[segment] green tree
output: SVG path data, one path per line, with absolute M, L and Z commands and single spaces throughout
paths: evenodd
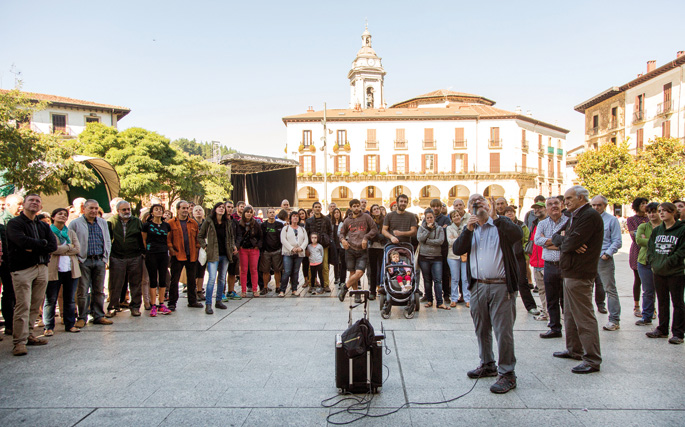
M 86 166 L 73 160 L 72 156 L 78 153 L 64 144 L 58 136 L 50 134 L 43 134 L 33 131 L 27 125 L 35 112 L 45 108 L 47 104 L 40 102 L 34 102 L 18 89 L 0 94 L 0 170 L 4 171 L 3 175 L 4 183 L 0 187 L 4 187 L 12 184 L 25 191 L 50 195 L 62 191 L 64 185 L 92 188 L 96 183 L 96 178 Z
M 670 201 L 676 199 L 682 199 L 685 194 L 685 145 L 681 140 L 674 138 L 656 138 L 647 145 L 645 149 L 638 157 L 636 166 L 640 176 L 640 185 L 642 190 L 648 194 L 648 198 L 660 201 Z
M 205 159 L 210 159 L 214 157 L 213 148 L 213 142 L 198 142 L 194 139 L 189 141 L 187 138 L 180 138 L 171 142 L 171 146 L 190 155 L 198 155 Z M 219 148 L 221 156 L 236 152 L 237 150 L 220 145 Z

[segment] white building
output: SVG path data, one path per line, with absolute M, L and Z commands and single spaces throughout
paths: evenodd
M 130 112 L 128 108 L 75 99 L 54 95 L 26 92 L 22 93 L 31 100 L 47 102 L 47 109 L 35 112 L 31 120 L 31 130 L 42 133 L 55 133 L 65 137 L 75 137 L 83 131 L 88 123 L 95 122 L 116 128 L 119 121 Z M 0 93 L 6 93 L 10 91 L 0 89 Z
M 536 195 L 556 195 L 564 192 L 565 160 L 564 143 L 568 130 L 535 119 L 529 114 L 507 111 L 494 107 L 495 102 L 482 96 L 443 90 L 435 91 L 386 107 L 383 85 L 384 71 L 380 59 L 371 47 L 371 36 L 367 29 L 362 36 L 362 46 L 348 74 L 351 89 L 350 108 L 315 111 L 310 108 L 306 113 L 284 117 L 288 147 L 298 149 L 288 154 L 299 161 L 298 192 L 300 205 L 307 207 L 315 200 L 336 202 L 339 207 L 347 207 L 351 198 L 367 198 L 370 203 L 381 203 L 387 206 L 399 194 L 407 194 L 413 205 L 426 207 L 434 197 L 450 204 L 454 198 L 467 199 L 470 194 L 476 192 L 491 196 L 504 196 L 514 204 L 528 209 Z M 324 125 L 327 145 L 324 150 Z
M 615 86 L 591 98 L 576 106 L 575 110 L 585 115 L 586 129 L 586 148 L 595 149 L 603 143 L 618 143 L 627 138 L 631 149 L 636 153 L 644 148 L 645 144 L 657 137 L 666 137 L 681 138 L 685 137 L 685 96 L 683 92 L 685 79 L 685 52 L 678 51 L 675 59 L 657 68 L 656 61 L 648 61 L 646 73 L 640 74 L 633 80 L 620 86 Z

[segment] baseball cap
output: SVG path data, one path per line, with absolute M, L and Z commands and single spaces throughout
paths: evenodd
M 540 207 L 546 207 L 545 203 L 541 202 L 538 202 L 534 203 L 531 207 L 531 208 Z

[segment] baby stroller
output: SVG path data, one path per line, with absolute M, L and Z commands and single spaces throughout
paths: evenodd
M 420 305 L 418 287 L 414 270 L 414 247 L 409 243 L 401 243 L 397 244 L 387 244 L 384 248 L 384 253 L 382 266 L 383 284 L 379 292 L 379 303 L 382 318 L 386 319 L 390 317 L 390 313 L 392 306 L 405 306 L 404 317 L 410 319 L 414 317 L 415 312 L 419 311 Z M 398 253 L 400 259 L 399 263 L 393 263 L 390 256 L 394 253 Z M 402 272 L 403 279 L 401 285 L 396 276 L 398 269 Z M 394 273 L 388 270 L 393 269 Z M 405 277 L 409 276 L 408 281 Z

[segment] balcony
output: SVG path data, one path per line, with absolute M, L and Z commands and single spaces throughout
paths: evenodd
M 397 150 L 407 150 L 408 148 L 408 141 L 404 140 L 395 140 L 394 143 L 394 148 Z
M 458 140 L 454 139 L 453 142 L 453 149 L 466 149 L 467 147 L 467 141 L 466 139 Z
M 524 167 L 519 165 L 515 165 L 515 172 L 521 173 L 534 175 L 538 175 L 538 168 L 528 167 Z
M 57 126 L 51 125 L 50 128 L 50 133 L 51 133 L 63 138 L 74 138 L 77 136 L 72 130 L 69 126 Z
M 366 150 L 379 150 L 379 145 L 378 141 L 365 141 L 365 146 Z
M 551 155 L 553 155 L 555 152 L 555 148 L 551 146 L 548 146 L 547 149 L 547 153 Z
M 596 136 L 599 132 L 599 127 L 597 126 L 593 127 L 588 129 L 588 135 L 591 136 Z
M 426 150 L 435 150 L 437 145 L 435 140 L 428 140 L 430 141 L 423 140 L 422 143 L 423 149 Z
M 564 152 L 563 149 L 557 148 L 556 152 L 557 156 L 562 157 Z
M 524 150 L 528 150 L 529 148 L 529 141 L 527 140 L 522 140 L 521 143 L 521 149 Z
M 493 149 L 501 149 L 502 147 L 502 139 L 489 139 L 488 142 L 488 148 Z
M 632 123 L 635 124 L 644 122 L 646 119 L 646 115 L 644 111 L 645 110 L 638 110 L 633 113 L 633 119 Z
M 669 100 L 664 102 L 657 105 L 657 116 L 665 116 L 671 114 L 673 111 L 672 100 Z
M 609 124 L 609 128 L 610 130 L 617 129 L 619 126 L 619 120 L 617 119 L 611 119 Z

